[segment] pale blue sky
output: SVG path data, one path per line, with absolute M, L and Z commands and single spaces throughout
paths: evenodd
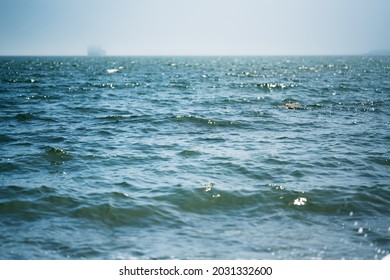
M 390 49 L 390 0 L 216 0 L 31 0 L 0 0 L 0 55 L 84 55 L 88 46 L 94 44 L 101 45 L 109 55 L 276 55 L 329 54 L 358 54 L 377 49 Z

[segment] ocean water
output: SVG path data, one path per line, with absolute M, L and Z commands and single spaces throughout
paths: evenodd
M 390 57 L 329 57 L 4 57 L 0 58 L 0 259 L 381 259 L 390 253 Z

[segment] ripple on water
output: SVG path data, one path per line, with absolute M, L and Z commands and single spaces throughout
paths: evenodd
M 45 153 L 44 151 L 43 157 L 53 165 L 61 165 L 68 161 L 72 159 L 72 155 L 68 152 L 62 149 L 55 147 L 50 147 L 50 146 L 45 148 Z
M 134 57 L 64 57 L 4 58 L 0 60 L 0 75 L 4 85 L 0 90 L 0 182 L 0 237 L 0 258 L 108 258 L 118 256 L 125 258 L 179 258 L 306 259 L 315 258 L 380 259 L 389 254 L 389 159 L 388 148 L 389 138 L 388 58 L 338 57 L 206 57 Z

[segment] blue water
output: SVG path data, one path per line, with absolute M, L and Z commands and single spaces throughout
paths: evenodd
M 358 57 L 4 57 L 0 58 L 0 259 L 380 259 L 390 253 L 390 57 Z

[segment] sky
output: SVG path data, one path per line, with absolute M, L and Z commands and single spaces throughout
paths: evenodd
M 85 55 L 88 47 L 92 45 L 101 46 L 110 55 L 324 55 L 361 54 L 374 50 L 390 50 L 390 0 L 384 0 L 61 0 L 0 0 L 0 55 Z

